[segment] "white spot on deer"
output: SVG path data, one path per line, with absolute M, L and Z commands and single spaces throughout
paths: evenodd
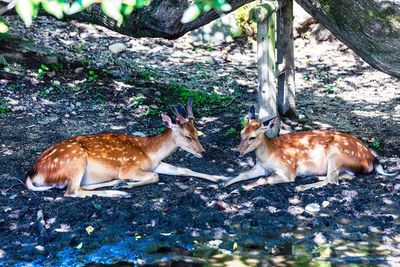
M 56 163 L 60 160 L 58 158 L 54 158 L 53 162 Z

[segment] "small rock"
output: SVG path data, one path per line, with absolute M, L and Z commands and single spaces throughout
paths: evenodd
M 314 242 L 318 244 L 326 244 L 327 242 L 327 240 L 323 233 L 319 232 L 316 234 L 315 235 L 313 239 Z
M 20 112 L 25 111 L 28 109 L 26 107 L 22 106 L 14 106 L 16 107 L 12 107 L 11 110 L 14 112 Z
M 83 72 L 84 68 L 83 67 L 79 67 L 75 69 L 74 72 L 75 74 L 79 74 Z
M 46 56 L 44 57 L 43 57 L 41 61 L 43 64 L 47 64 L 47 65 L 59 63 L 59 58 L 55 56 Z
M 316 213 L 320 211 L 320 205 L 316 203 L 310 203 L 312 204 L 308 204 L 305 208 L 306 211 L 312 213 Z
M 133 136 L 143 137 L 147 136 L 142 132 L 137 131 L 132 133 Z
M 35 246 L 35 249 L 39 251 L 44 251 L 45 248 L 43 246 L 39 245 Z
M 322 203 L 322 207 L 325 208 L 329 206 L 330 204 L 330 202 L 328 201 L 323 201 Z
M 304 209 L 302 207 L 298 206 L 291 206 L 288 208 L 288 212 L 293 215 L 298 215 L 303 213 L 304 211 Z
M 110 51 L 114 54 L 119 54 L 126 51 L 127 47 L 125 44 L 121 43 L 117 43 L 113 44 L 108 47 Z

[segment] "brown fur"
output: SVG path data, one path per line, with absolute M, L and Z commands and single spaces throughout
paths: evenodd
M 243 173 L 227 182 L 226 187 L 237 182 L 261 176 L 264 168 L 266 173 L 274 173 L 274 175 L 258 181 L 252 185 L 246 187 L 250 188 L 264 184 L 273 184 L 278 183 L 293 182 L 297 176 L 322 175 L 326 175 L 325 181 L 305 186 L 299 189 L 305 189 L 322 186 L 327 183 L 333 183 L 338 184 L 338 179 L 341 172 L 352 173 L 371 173 L 374 169 L 374 164 L 377 160 L 370 150 L 364 146 L 362 142 L 355 137 L 349 134 L 328 130 L 317 130 L 286 134 L 270 139 L 263 132 L 272 127 L 274 123 L 272 119 L 266 122 L 267 126 L 256 120 L 253 119 L 247 122 L 241 133 L 241 142 L 236 150 L 243 155 L 255 150 L 257 158 L 257 166 L 247 172 Z
M 152 137 L 138 137 L 117 133 L 94 134 L 74 137 L 63 141 L 48 148 L 41 154 L 28 174 L 28 180 L 30 178 L 34 186 L 67 186 L 66 194 L 69 195 L 76 193 L 80 185 L 76 185 L 76 181 L 79 176 L 87 175 L 91 180 L 97 180 L 101 182 L 124 178 L 129 174 L 145 171 L 150 171 L 155 162 L 152 163 L 151 154 L 166 153 L 162 156 L 166 157 L 178 147 L 174 147 L 171 128 L 160 134 Z M 95 169 L 92 173 L 88 171 L 88 163 L 96 164 L 109 171 L 103 174 L 99 174 Z M 170 138 L 172 145 L 170 151 L 163 150 L 163 145 Z

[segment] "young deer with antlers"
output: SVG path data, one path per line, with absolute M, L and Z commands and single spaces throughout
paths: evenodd
M 393 176 L 397 173 L 386 173 L 375 156 L 362 143 L 362 142 L 352 135 L 328 130 L 316 130 L 287 134 L 271 139 L 266 136 L 265 132 L 273 127 L 279 117 L 275 117 L 262 122 L 255 120 L 255 110 L 253 105 L 250 110 L 245 126 L 241 133 L 241 142 L 236 151 L 243 155 L 255 150 L 256 152 L 257 163 L 254 168 L 235 177 L 225 183 L 225 187 L 238 182 L 273 174 L 272 176 L 264 177 L 251 184 L 243 187 L 248 190 L 261 185 L 294 182 L 297 176 L 318 176 L 323 175 L 327 176 L 322 181 L 306 185 L 297 186 L 295 190 L 299 191 L 321 187 L 329 183 L 334 184 L 339 184 L 339 174 L 346 173 L 352 176 L 356 173 L 369 173 L 376 169 L 377 173 L 388 176 Z
M 177 175 L 198 177 L 215 182 L 226 179 L 225 177 L 211 175 L 195 172 L 189 169 L 172 166 L 162 161 L 179 147 L 195 156 L 200 158 L 205 151 L 198 139 L 198 133 L 194 125 L 194 119 L 191 99 L 187 105 L 188 118 L 184 118 L 184 107 L 180 105 L 173 110 L 177 120 L 177 124 L 173 124 L 169 116 L 162 114 L 162 119 L 168 128 L 163 133 L 150 137 L 139 137 L 118 133 L 94 134 L 74 137 L 63 141 L 50 147 L 42 153 L 30 171 L 26 180 L 26 188 L 37 191 L 44 191 L 55 187 L 62 188 L 66 187 L 65 196 L 82 197 L 96 195 L 106 197 L 128 196 L 126 192 L 114 190 L 91 191 L 95 189 L 112 186 L 116 189 L 122 188 L 127 189 L 139 186 L 159 182 L 158 174 Z

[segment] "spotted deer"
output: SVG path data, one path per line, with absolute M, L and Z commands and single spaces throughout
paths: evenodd
M 28 174 L 26 181 L 26 188 L 37 191 L 44 191 L 55 187 L 66 188 L 65 196 L 77 197 L 94 196 L 110 197 L 127 196 L 126 192 L 114 189 L 126 189 L 158 182 L 159 178 L 158 174 L 189 176 L 202 178 L 215 182 L 226 179 L 224 177 L 199 173 L 186 168 L 176 167 L 161 161 L 171 154 L 179 147 L 195 156 L 200 158 L 205 151 L 199 141 L 197 129 L 195 127 L 191 99 L 187 105 L 187 118 L 184 117 L 184 108 L 182 104 L 173 110 L 178 123 L 174 124 L 169 116 L 165 114 L 160 115 L 167 127 L 165 131 L 157 135 L 149 137 L 140 137 L 119 133 L 103 133 L 77 136 L 63 141 L 48 148 L 41 154 Z M 113 190 L 95 190 L 95 189 L 113 186 Z
M 225 182 L 225 186 L 229 186 L 237 182 L 265 176 L 255 182 L 243 187 L 248 190 L 260 185 L 284 183 L 294 182 L 296 177 L 309 176 L 325 176 L 323 181 L 310 184 L 297 186 L 295 190 L 300 191 L 321 187 L 327 184 L 339 184 L 339 175 L 345 173 L 353 177 L 357 173 L 371 173 L 374 169 L 377 173 L 388 176 L 393 176 L 397 173 L 386 173 L 383 169 L 379 162 L 369 149 L 364 146 L 362 142 L 355 137 L 349 134 L 328 130 L 318 130 L 306 131 L 282 135 L 271 139 L 266 136 L 265 132 L 272 128 L 279 117 L 275 117 L 262 122 L 255 119 L 255 110 L 253 105 L 249 112 L 244 128 L 241 132 L 241 141 L 239 145 L 235 150 L 243 155 L 255 150 L 257 162 L 255 167 Z

